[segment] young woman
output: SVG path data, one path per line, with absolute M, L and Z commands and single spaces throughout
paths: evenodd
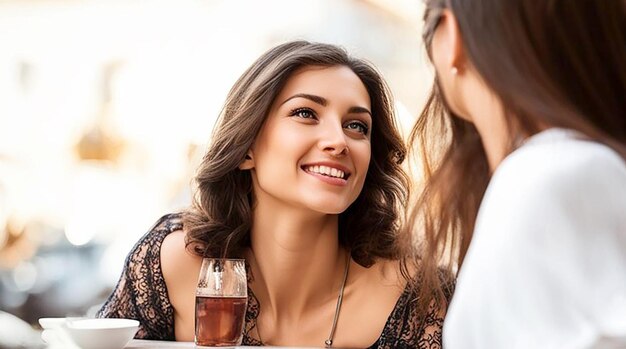
M 263 54 L 241 77 L 230 91 L 211 143 L 197 174 L 198 191 L 194 206 L 185 213 L 165 216 L 137 244 L 130 254 L 118 286 L 100 311 L 99 316 L 140 319 L 139 338 L 192 341 L 194 337 L 194 295 L 202 257 L 238 257 L 246 259 L 249 277 L 249 297 L 243 345 L 270 345 L 390 348 L 440 348 L 441 328 L 446 304 L 431 297 L 425 308 L 414 307 L 416 283 L 412 282 L 413 268 L 403 268 L 403 262 L 411 249 L 398 233 L 399 213 L 406 198 L 407 179 L 400 166 L 406 151 L 394 124 L 392 102 L 385 83 L 373 67 L 363 61 L 349 57 L 345 51 L 335 46 L 298 41 L 280 45 Z
M 423 230 L 429 247 L 424 250 L 423 261 L 436 261 L 443 255 L 452 256 L 460 267 L 456 290 L 444 325 L 444 346 L 450 348 L 589 348 L 626 335 L 626 139 L 626 5 L 625 1 L 427 0 L 424 38 L 437 74 L 434 92 L 413 133 L 423 148 L 430 176 L 413 217 L 414 228 Z M 420 270 L 436 284 L 433 265 Z

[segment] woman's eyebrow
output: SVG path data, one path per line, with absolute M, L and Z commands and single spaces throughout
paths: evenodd
M 348 113 L 366 113 L 370 115 L 370 116 L 372 115 L 370 111 L 367 108 L 355 106 L 353 107 L 351 107 L 348 111 Z
M 314 102 L 323 106 L 327 106 L 328 103 L 326 99 L 322 97 L 314 95 L 301 93 L 298 93 L 288 98 L 284 101 L 281 104 L 281 105 L 286 103 L 288 101 L 295 98 L 303 98 L 308 99 Z
M 323 106 L 327 106 L 328 102 L 324 97 L 308 94 L 303 93 L 299 93 L 291 96 L 281 103 L 281 105 L 284 104 L 290 100 L 296 98 L 303 98 L 308 99 L 318 104 Z M 348 113 L 366 113 L 372 115 L 370 111 L 366 108 L 357 106 L 352 106 L 348 111 Z

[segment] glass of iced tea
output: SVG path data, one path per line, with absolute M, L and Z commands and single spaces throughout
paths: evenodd
M 196 290 L 195 317 L 195 346 L 235 346 L 241 344 L 247 304 L 247 281 L 245 263 L 244 259 L 203 258 L 201 269 Z

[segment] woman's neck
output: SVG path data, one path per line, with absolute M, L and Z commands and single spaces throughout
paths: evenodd
M 262 302 L 263 310 L 270 313 L 274 319 L 278 318 L 297 321 L 297 317 L 309 310 L 336 298 L 342 279 L 347 253 L 338 244 L 338 215 L 313 214 L 309 211 L 299 210 L 286 210 L 256 205 L 253 215 L 253 222 L 251 230 L 251 249 L 246 257 L 251 267 L 254 279 L 251 285 L 257 297 Z
M 467 93 L 463 94 L 464 102 L 464 111 L 476 128 L 480 136 L 487 159 L 490 170 L 493 173 L 497 167 L 507 154 L 508 149 L 510 142 L 510 136 L 502 102 L 488 86 L 472 71 L 468 71 L 468 75 L 464 81 Z

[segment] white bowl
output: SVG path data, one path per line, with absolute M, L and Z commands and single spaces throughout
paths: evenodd
M 45 330 L 49 330 L 61 328 L 63 324 L 65 324 L 68 319 L 69 318 L 60 317 L 58 318 L 39 318 L 38 322 L 39 322 L 40 326 Z M 81 318 L 76 318 L 79 319 Z
M 136 320 L 108 318 L 103 318 L 99 319 L 68 320 L 62 327 L 64 331 L 76 345 L 83 349 L 122 349 L 132 339 L 138 330 L 139 322 Z
M 57 318 L 40 318 L 38 321 L 43 330 L 41 333 L 41 338 L 46 344 L 52 345 L 58 343 L 62 343 L 66 345 L 71 347 L 71 340 L 68 336 L 63 329 L 64 326 L 68 320 L 75 320 L 86 319 L 81 317 L 71 317 L 67 318 L 63 317 Z

